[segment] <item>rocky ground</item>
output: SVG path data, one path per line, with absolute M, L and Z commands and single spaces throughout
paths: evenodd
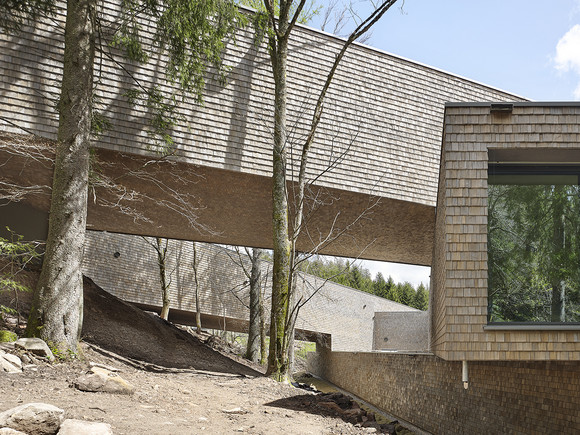
M 374 422 L 374 416 L 361 409 L 347 397 L 340 394 L 322 395 L 279 383 L 263 376 L 262 368 L 232 354 L 223 346 L 217 350 L 204 343 L 208 336 L 197 336 L 174 326 L 151 314 L 144 313 L 104 292 L 89 281 L 85 281 L 85 314 L 84 339 L 79 357 L 72 362 L 62 363 L 57 359 L 53 364 L 29 354 L 30 360 L 24 357 L 24 370 L 20 373 L 0 373 L 0 412 L 29 402 L 43 402 L 63 409 L 65 418 L 109 423 L 114 434 L 192 434 L 199 433 L 220 434 L 237 433 L 260 434 L 345 434 L 408 432 L 399 425 L 380 425 Z M 134 388 L 132 395 L 82 391 L 78 387 L 80 377 L 96 365 L 113 369 Z M 20 330 L 13 320 L 5 317 L 0 329 Z M 7 345 L 3 348 L 6 352 L 22 356 L 25 352 Z M 26 301 L 20 300 L 20 308 L 26 307 Z

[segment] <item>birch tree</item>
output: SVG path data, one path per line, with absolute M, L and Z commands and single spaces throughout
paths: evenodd
M 322 118 L 325 98 L 337 69 L 346 52 L 353 42 L 362 36 L 383 16 L 396 0 L 385 1 L 378 5 L 371 15 L 361 21 L 344 42 L 329 70 L 315 105 L 307 136 L 301 146 L 297 193 L 293 196 L 295 215 L 293 225 L 289 224 L 289 195 L 287 190 L 288 172 L 287 158 L 288 154 L 288 125 L 287 121 L 288 89 L 287 79 L 289 44 L 291 35 L 306 3 L 306 0 L 264 0 L 265 18 L 267 28 L 268 46 L 275 88 L 274 93 L 274 123 L 272 155 L 273 247 L 274 254 L 270 335 L 270 344 L 267 374 L 280 381 L 289 381 L 289 360 L 288 355 L 293 323 L 289 317 L 290 290 L 292 286 L 293 254 L 295 250 L 295 244 L 300 234 L 304 212 L 305 189 L 307 182 L 306 172 L 311 148 L 315 142 L 317 128 Z
M 170 307 L 170 298 L 169 291 L 172 281 L 172 272 L 167 273 L 167 256 L 169 245 L 169 239 L 165 239 L 158 237 L 151 239 L 144 237 L 141 238 L 155 250 L 161 289 L 162 305 L 160 316 L 163 320 L 168 320 L 168 318 Z
M 198 334 L 202 334 L 201 311 L 201 307 L 199 283 L 198 268 L 200 260 L 197 248 L 197 244 L 194 240 L 192 243 L 192 254 L 193 252 L 192 267 L 194 280 L 195 292 L 196 320 L 196 330 Z

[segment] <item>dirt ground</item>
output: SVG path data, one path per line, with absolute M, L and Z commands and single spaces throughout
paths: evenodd
M 262 368 L 231 354 L 225 349 L 214 349 L 204 343 L 206 337 L 193 335 L 117 299 L 86 280 L 83 337 L 79 359 L 70 363 L 40 364 L 19 374 L 0 373 L 0 412 L 25 403 L 34 402 L 45 402 L 65 409 L 65 417 L 109 423 L 115 434 L 222 434 L 237 433 L 260 434 L 361 434 L 375 431 L 345 421 L 335 412 L 320 405 L 313 393 L 276 382 L 262 375 Z M 89 369 L 91 362 L 118 368 L 122 377 L 136 387 L 136 393 L 131 395 L 82 392 L 73 387 L 75 380 Z M 132 361 L 137 360 L 163 367 L 176 369 L 174 373 L 153 373 L 123 362 L 117 358 L 105 355 L 98 349 L 106 349 Z M 25 311 L 29 301 L 21 298 L 19 308 Z M 0 324 L 0 329 L 9 326 Z M 11 302 L 5 299 L 1 303 Z

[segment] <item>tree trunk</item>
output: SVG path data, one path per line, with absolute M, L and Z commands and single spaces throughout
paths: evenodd
M 95 52 L 95 0 L 68 0 L 67 5 L 63 75 L 59 105 L 59 124 L 52 192 L 48 237 L 42 270 L 35 293 L 27 332 L 29 336 L 40 336 L 59 352 L 76 352 L 77 344 L 82 326 L 83 304 L 82 272 L 81 268 L 86 226 L 90 136 L 91 132 L 91 103 L 93 87 L 93 68 Z
M 254 247 L 251 258 L 251 269 L 249 282 L 250 288 L 250 314 L 247 345 L 246 354 L 246 358 L 254 362 L 258 362 L 260 357 L 259 349 L 260 347 L 260 315 L 261 293 L 260 278 L 261 280 L 260 259 L 262 251 Z
M 260 364 L 266 364 L 268 356 L 266 340 L 266 327 L 265 316 L 263 300 L 263 296 L 260 291 L 259 313 L 260 329 Z
M 272 190 L 273 206 L 273 251 L 274 257 L 272 291 L 272 303 L 270 333 L 270 347 L 268 361 L 267 375 L 279 381 L 289 381 L 287 354 L 285 352 L 285 321 L 288 308 L 289 278 L 290 257 L 291 249 L 289 237 L 287 191 L 286 183 L 287 139 L 286 124 L 287 96 L 286 72 L 287 68 L 288 43 L 285 37 L 277 37 L 272 36 L 270 40 L 271 60 L 275 84 L 275 98 L 273 164 L 273 186 Z M 284 26 L 283 20 L 280 20 L 280 27 Z M 284 28 L 279 30 L 284 34 Z
M 565 243 L 565 212 L 566 192 L 564 186 L 559 185 L 554 187 L 553 193 L 554 201 L 552 207 L 553 234 L 552 237 L 552 259 L 556 262 L 552 266 L 552 271 L 551 284 L 552 288 L 551 309 L 551 322 L 565 322 L 565 277 L 564 266 L 561 261 L 566 248 Z
M 162 290 L 162 308 L 160 316 L 163 320 L 168 320 L 170 300 L 169 295 L 169 284 L 167 283 L 166 268 L 166 260 L 167 246 L 168 240 L 165 241 L 165 247 L 162 247 L 163 239 L 158 237 L 156 240 L 159 271 Z
M 193 268 L 195 291 L 196 315 L 196 329 L 198 334 L 201 334 L 202 330 L 201 319 L 201 313 L 199 291 L 198 268 L 197 246 L 196 242 L 192 242 L 193 246 Z

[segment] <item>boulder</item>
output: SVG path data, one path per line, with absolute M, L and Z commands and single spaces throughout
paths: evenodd
M 74 386 L 81 391 L 94 392 L 102 392 L 118 394 L 133 394 L 135 391 L 135 387 L 129 383 L 116 373 L 110 371 L 101 367 L 97 367 L 95 366 L 86 374 L 79 377 Z
M 64 410 L 49 404 L 41 403 L 29 403 L 8 410 L 0 414 L 0 427 L 5 428 L 9 428 L 26 433 L 28 435 L 52 435 L 56 434 L 64 418 Z
M 0 350 L 0 370 L 9 373 L 22 373 L 22 363 L 19 357 L 15 355 Z
M 84 420 L 68 419 L 61 424 L 58 435 L 80 435 L 78 434 L 87 435 L 113 435 L 111 425 L 105 423 L 82 421 Z
M 0 435 L 28 435 L 23 432 L 10 428 L 0 428 Z
M 26 351 L 39 356 L 48 358 L 48 360 L 52 362 L 55 358 L 52 352 L 44 341 L 38 338 L 20 338 L 15 343 L 15 347 Z

